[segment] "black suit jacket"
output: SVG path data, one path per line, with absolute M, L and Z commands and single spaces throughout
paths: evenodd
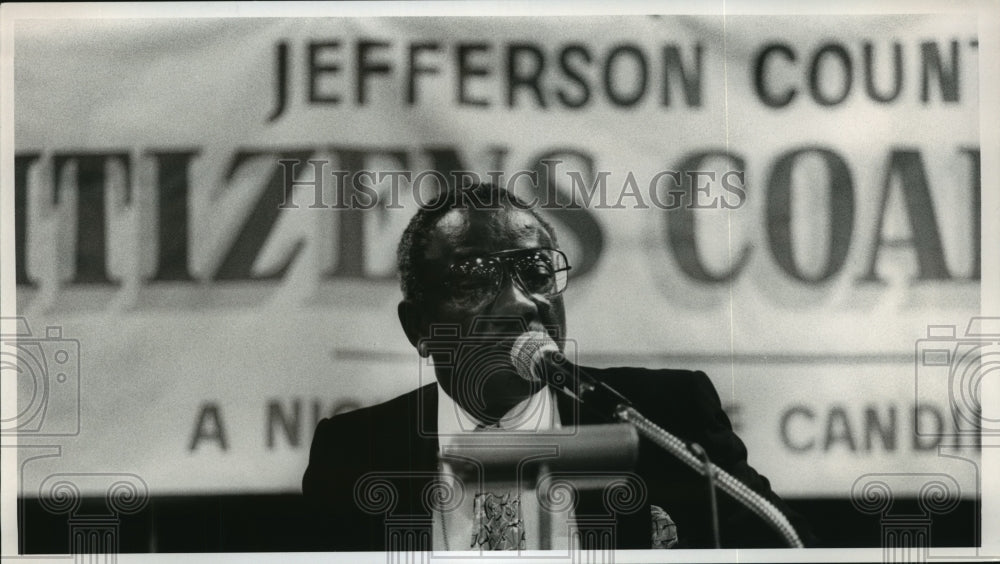
M 437 384 L 431 384 L 381 404 L 322 420 L 315 431 L 308 467 L 303 478 L 303 491 L 312 508 L 322 536 L 317 546 L 327 550 L 377 551 L 405 549 L 407 543 L 430 543 L 429 485 L 437 476 Z M 713 461 L 784 511 L 808 546 L 814 540 L 804 524 L 771 489 L 768 480 L 748 465 L 746 447 L 734 433 L 717 393 L 707 376 L 701 372 L 630 368 L 588 369 L 589 373 L 622 393 L 646 416 L 683 440 L 700 444 Z M 609 517 L 614 524 L 615 548 L 649 549 L 651 540 L 650 503 L 663 508 L 677 525 L 678 548 L 707 548 L 713 545 L 705 479 L 645 439 L 641 439 L 635 473 L 643 480 L 648 500 L 637 510 L 627 513 L 609 511 L 600 495 L 581 495 L 575 513 L 578 520 L 583 516 Z M 782 547 L 785 542 L 768 525 L 720 491 L 718 497 L 720 534 L 723 547 Z M 564 425 L 575 416 L 580 425 L 606 422 L 573 405 L 573 400 L 557 393 L 559 414 Z

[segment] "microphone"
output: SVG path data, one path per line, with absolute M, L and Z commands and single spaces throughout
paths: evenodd
M 531 382 L 542 382 L 568 395 L 588 409 L 609 420 L 617 420 L 618 410 L 632 405 L 630 401 L 608 385 L 600 381 L 569 361 L 549 335 L 540 331 L 529 331 L 521 334 L 515 341 L 510 353 L 512 363 L 520 377 Z

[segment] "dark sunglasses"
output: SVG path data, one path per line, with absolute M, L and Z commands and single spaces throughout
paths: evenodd
M 478 309 L 493 302 L 501 290 L 508 275 L 519 290 L 536 300 L 548 300 L 562 293 L 567 287 L 570 267 L 564 253 L 558 250 L 549 248 L 532 248 L 499 251 L 485 255 L 467 257 L 455 260 L 449 265 L 447 274 L 442 281 L 444 293 L 455 306 L 471 309 Z

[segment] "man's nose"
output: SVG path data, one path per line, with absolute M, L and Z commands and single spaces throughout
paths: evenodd
M 491 313 L 497 316 L 522 318 L 527 321 L 533 320 L 538 314 L 537 303 L 514 281 L 512 276 L 507 276 L 493 304 Z

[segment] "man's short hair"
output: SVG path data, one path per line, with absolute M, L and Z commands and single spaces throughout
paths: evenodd
M 539 213 L 504 188 L 491 184 L 476 184 L 458 188 L 451 186 L 440 192 L 430 201 L 421 206 L 409 222 L 400 240 L 397 250 L 397 265 L 400 277 L 400 285 L 404 299 L 417 302 L 423 298 L 423 289 L 417 266 L 424 260 L 429 234 L 439 219 L 449 211 L 456 208 L 466 208 L 478 210 L 494 210 L 516 208 L 529 211 L 544 228 L 555 246 L 557 242 L 555 230 Z

